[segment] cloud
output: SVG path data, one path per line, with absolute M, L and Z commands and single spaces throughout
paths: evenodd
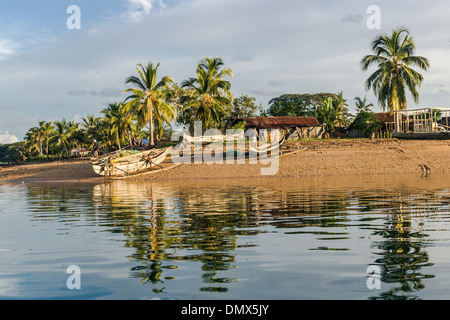
M 9 56 L 14 54 L 17 47 L 17 44 L 10 40 L 4 39 L 0 39 L 0 60 L 2 60 L 6 58 L 6 56 Z
M 364 18 L 362 14 L 349 14 L 347 15 L 341 19 L 341 22 L 348 22 L 352 23 L 359 24 L 363 22 Z
M 116 87 L 108 87 L 98 90 L 92 90 L 78 89 L 74 89 L 67 91 L 67 95 L 73 96 L 86 97 L 84 96 L 101 97 L 115 97 L 120 96 L 123 92 L 124 91 Z
M 8 144 L 17 142 L 20 140 L 14 135 L 10 134 L 6 131 L 4 132 L 0 132 L 0 144 Z
M 272 81 L 268 81 L 267 83 L 272 86 L 277 87 L 283 87 L 286 83 L 284 81 L 270 80 Z
M 128 11 L 126 15 L 134 21 L 140 21 L 144 16 L 149 15 L 151 11 L 154 7 L 154 5 L 156 5 L 161 8 L 165 8 L 166 7 L 163 1 L 161 0 L 128 0 L 128 1 L 130 8 L 129 13 Z

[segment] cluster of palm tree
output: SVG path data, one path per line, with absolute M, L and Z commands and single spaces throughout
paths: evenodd
M 25 144 L 29 152 L 34 152 L 42 158 L 45 152 L 47 159 L 51 153 L 60 157 L 70 156 L 71 150 L 75 148 L 90 147 L 95 139 L 106 150 L 120 149 L 126 145 L 133 145 L 146 136 L 151 146 L 155 146 L 155 139 L 159 142 L 163 136 L 164 132 L 171 128 L 171 123 L 177 120 L 180 114 L 191 114 L 191 119 L 185 123 L 189 124 L 194 120 L 201 121 L 205 129 L 217 124 L 222 121 L 223 117 L 229 110 L 233 101 L 233 97 L 230 91 L 231 83 L 223 77 L 232 76 L 231 69 L 224 67 L 224 63 L 220 57 L 211 58 L 207 57 L 200 61 L 197 66 L 197 76 L 184 81 L 181 86 L 176 85 L 171 76 L 165 76 L 159 79 L 157 75 L 159 63 L 155 64 L 150 62 L 146 65 L 138 64 L 136 68 L 137 74 L 127 78 L 125 82 L 129 87 L 124 91 L 129 94 L 123 102 L 110 103 L 107 108 L 102 109 L 100 118 L 90 114 L 82 119 L 82 124 L 64 120 L 52 122 L 40 121 L 37 126 L 30 129 L 25 136 Z
M 68 121 L 64 120 L 52 122 L 39 121 L 38 125 L 29 129 L 25 136 L 25 145 L 29 152 L 34 152 L 38 153 L 39 157 L 43 157 L 44 152 L 48 160 L 50 154 L 56 154 L 60 156 L 68 156 L 70 151 L 74 148 L 80 148 L 86 145 L 86 133 L 79 123 L 75 123 L 74 121 Z

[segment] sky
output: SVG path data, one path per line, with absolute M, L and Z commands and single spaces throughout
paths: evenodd
M 416 54 L 428 58 L 431 66 L 428 71 L 421 71 L 425 80 L 419 89 L 420 101 L 417 105 L 409 98 L 408 109 L 431 107 L 450 107 L 450 24 L 448 17 L 450 2 L 446 0 L 421 1 L 413 0 L 408 1 L 320 0 L 313 1 L 293 0 L 54 0 L 24 0 L 10 1 L 0 0 L 0 144 L 23 140 L 25 133 L 40 121 L 73 120 L 79 122 L 87 115 L 100 116 L 100 111 L 110 103 L 122 101 L 125 97 L 125 78 L 136 74 L 137 63 L 159 62 L 158 76 L 171 75 L 177 84 L 195 75 L 196 64 L 204 57 L 221 57 L 227 67 L 232 68 L 231 91 L 236 96 L 246 94 L 253 97 L 267 109 L 269 100 L 284 94 L 330 92 L 334 93 L 343 92 L 349 106 L 350 112 L 354 111 L 354 97 L 367 97 L 375 106 L 372 111 L 381 112 L 373 92 L 365 91 L 364 82 L 374 69 L 363 72 L 360 65 L 361 58 L 371 53 L 370 43 L 378 34 L 389 33 L 395 27 L 406 27 L 415 40 Z M 379 16 L 367 9 L 374 5 L 379 8 Z M 74 5 L 79 8 L 79 13 L 69 10 Z M 77 23 L 80 28 L 72 28 Z

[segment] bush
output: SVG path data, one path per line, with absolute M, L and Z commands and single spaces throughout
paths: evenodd
M 372 133 L 380 129 L 381 129 L 382 125 L 381 121 L 379 120 L 377 116 L 374 112 L 362 111 L 356 116 L 354 123 L 354 128 L 363 132 L 366 137 L 370 137 Z
M 23 163 L 27 158 L 23 143 L 19 142 L 17 143 L 2 145 L 0 145 L 0 162 L 11 163 L 15 164 L 19 163 Z

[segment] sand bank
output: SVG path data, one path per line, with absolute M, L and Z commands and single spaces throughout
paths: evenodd
M 343 139 L 341 140 L 319 140 L 295 142 L 287 142 L 282 146 L 297 153 L 279 157 L 278 172 L 274 175 L 262 176 L 266 178 L 286 178 L 315 176 L 403 174 L 408 173 L 421 175 L 426 174 L 440 175 L 450 173 L 450 140 L 393 140 Z M 0 182 L 103 182 L 105 178 L 97 176 L 93 170 L 88 159 L 67 160 L 35 164 L 27 164 L 0 167 Z M 130 181 L 173 180 L 180 179 L 185 180 L 208 179 L 238 179 L 261 178 L 261 169 L 270 165 L 259 163 L 255 164 L 197 164 L 183 165 L 166 171 L 127 177 Z M 169 158 L 166 166 L 172 165 Z

